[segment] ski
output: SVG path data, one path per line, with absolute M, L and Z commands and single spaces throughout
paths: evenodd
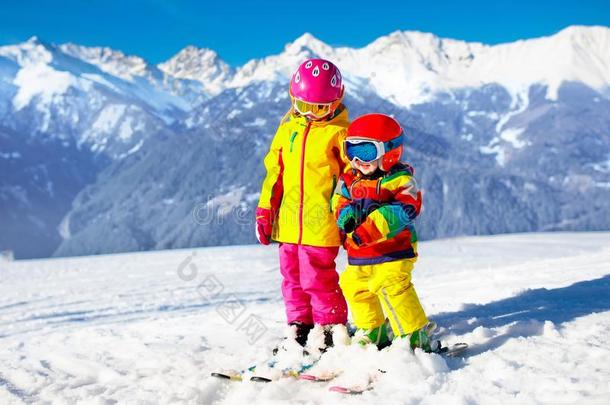
M 253 372 L 258 366 L 254 365 L 246 369 L 240 370 L 221 370 L 210 373 L 212 377 L 223 379 L 234 381 L 242 381 L 245 373 L 249 372 Z M 271 360 L 267 365 L 272 368 L 274 364 Z
M 316 362 L 301 365 L 301 367 L 284 369 L 271 375 L 256 374 L 258 368 L 265 368 L 268 370 L 275 370 L 277 363 L 277 359 L 273 358 L 261 367 L 261 364 L 252 366 L 242 370 L 220 370 L 212 372 L 210 375 L 216 378 L 239 382 L 244 380 L 244 376 L 249 373 L 253 374 L 249 379 L 250 381 L 259 382 L 270 382 L 278 380 L 281 378 L 298 378 L 304 372 L 312 367 Z
M 323 375 L 310 374 L 304 373 L 300 374 L 299 379 L 302 380 L 310 381 L 315 382 L 327 382 L 332 380 L 342 373 L 339 372 L 329 372 L 331 373 L 321 374 Z
M 220 372 L 212 372 L 211 375 L 213 377 L 230 380 L 233 381 L 242 381 L 243 377 L 242 372 L 238 371 L 226 371 L 222 372 L 218 371 Z
M 225 380 L 236 381 L 243 381 L 245 373 L 251 373 L 255 371 L 258 365 L 254 365 L 242 370 L 221 370 L 210 373 L 211 376 Z M 267 367 L 272 368 L 274 367 L 276 362 L 275 359 L 272 359 L 267 362 Z
M 467 343 L 456 343 L 450 346 L 442 346 L 438 351 L 434 352 L 447 357 L 457 357 L 468 349 L 468 347 L 469 347 Z
M 251 371 L 255 374 L 250 377 L 250 381 L 258 382 L 267 383 L 279 380 L 283 378 L 294 378 L 299 379 L 302 374 L 313 366 L 317 362 L 315 361 L 312 363 L 304 364 L 297 368 L 289 368 L 281 370 L 282 371 L 278 373 L 266 374 L 268 375 L 261 374 L 257 375 L 255 370 Z M 273 367 L 268 367 L 271 369 L 275 369 L 274 365 Z
M 334 385 L 329 387 L 329 391 L 338 393 L 346 395 L 357 395 L 373 389 L 376 381 L 380 375 L 386 373 L 386 372 L 380 369 L 373 375 L 369 375 L 368 382 L 364 384 L 357 384 L 350 386 L 346 386 Z
M 374 384 L 367 384 L 369 385 L 359 386 L 350 387 L 338 386 L 330 386 L 329 391 L 347 395 L 356 395 L 361 394 L 374 388 Z

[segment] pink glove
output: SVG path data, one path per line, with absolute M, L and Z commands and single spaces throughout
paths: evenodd
M 256 224 L 255 228 L 257 240 L 264 245 L 269 245 L 272 231 L 273 223 L 271 209 L 259 208 L 256 209 Z

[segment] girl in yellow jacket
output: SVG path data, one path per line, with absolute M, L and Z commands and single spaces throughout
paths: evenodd
M 349 123 L 347 110 L 342 103 L 344 89 L 340 72 L 331 62 L 321 59 L 311 59 L 302 63 L 292 77 L 290 84 L 291 110 L 282 121 L 274 137 L 264 162 L 267 171 L 256 213 L 256 235 L 260 243 L 267 245 L 272 240 L 279 242 L 280 269 L 283 277 L 282 290 L 290 333 L 286 335 L 305 347 L 310 330 L 316 325 L 315 333 L 311 334 L 310 339 L 316 336 L 316 346 L 322 349 L 333 344 L 333 338 L 346 340 L 347 306 L 338 283 L 335 261 L 341 243 L 338 229 L 331 210 L 330 201 L 337 181 L 346 164 L 342 154 L 342 144 Z

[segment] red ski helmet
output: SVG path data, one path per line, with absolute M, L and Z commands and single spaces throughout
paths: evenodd
M 403 131 L 399 123 L 393 118 L 385 114 L 374 113 L 364 115 L 356 119 L 349 125 L 346 139 L 344 143 L 344 151 L 349 160 L 358 159 L 363 161 L 379 159 L 379 166 L 382 171 L 389 171 L 394 165 L 400 161 L 403 150 L 403 142 L 404 138 Z M 364 156 L 368 156 L 368 159 L 363 159 L 358 156 L 359 151 Z M 350 147 L 355 147 L 351 151 Z

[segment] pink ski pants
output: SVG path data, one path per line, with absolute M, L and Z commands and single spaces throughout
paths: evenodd
M 285 243 L 281 243 L 279 248 L 281 273 L 283 277 L 282 290 L 288 323 L 297 321 L 307 324 L 345 324 L 347 320 L 347 307 L 346 302 L 338 283 L 339 277 L 336 271 L 335 261 L 339 247 L 318 247 Z

